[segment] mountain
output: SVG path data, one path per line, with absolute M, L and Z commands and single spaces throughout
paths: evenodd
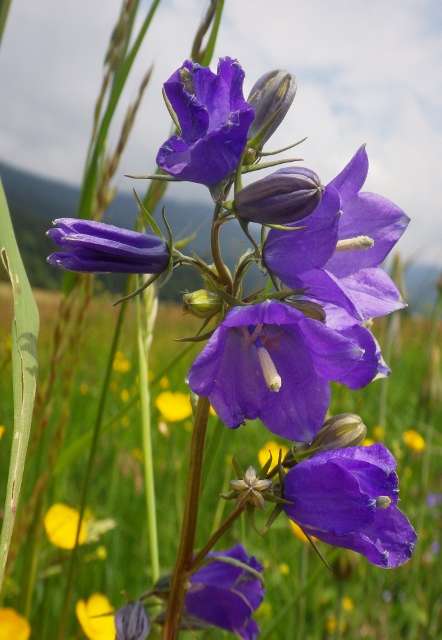
M 35 286 L 53 288 L 60 284 L 61 273 L 46 263 L 46 257 L 54 248 L 53 243 L 44 235 L 54 218 L 75 216 L 79 195 L 78 188 L 53 179 L 37 175 L 0 162 L 0 173 L 7 197 L 18 242 L 31 283 Z M 210 250 L 208 242 L 211 214 L 209 208 L 200 202 L 189 202 L 166 197 L 164 201 L 168 218 L 176 238 L 184 238 L 196 230 L 197 238 L 187 247 L 186 252 L 195 251 L 205 259 L 210 260 Z M 439 268 L 429 265 L 413 264 L 408 267 L 405 275 L 407 296 L 412 310 L 425 310 L 430 307 L 435 296 L 435 285 L 440 272 Z M 106 213 L 105 221 L 132 228 L 138 211 L 132 194 L 121 192 L 116 197 Z M 231 223 L 223 226 L 222 237 L 223 254 L 227 263 L 231 267 L 238 256 L 250 246 L 237 224 Z M 161 291 L 162 298 L 178 300 L 182 291 L 201 287 L 201 280 L 189 269 L 180 269 Z M 115 290 L 121 286 L 122 280 L 114 276 L 103 276 L 105 285 Z M 255 286 L 261 277 L 257 270 L 251 274 L 251 286 Z

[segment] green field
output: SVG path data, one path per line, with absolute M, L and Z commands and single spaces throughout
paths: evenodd
M 391 342 L 389 363 L 394 371 L 390 381 L 377 381 L 358 393 L 335 386 L 332 413 L 352 411 L 364 417 L 370 439 L 380 439 L 397 455 L 401 482 L 401 506 L 418 530 L 419 542 L 411 562 L 396 570 L 383 570 L 369 565 L 363 557 L 318 543 L 334 571 L 328 571 L 311 548 L 294 536 L 286 518 L 281 515 L 264 538 L 254 531 L 247 519 L 238 520 L 220 547 L 240 541 L 263 562 L 267 597 L 257 614 L 263 638 L 278 639 L 362 638 L 383 639 L 441 638 L 441 556 L 438 549 L 442 518 L 442 506 L 428 506 L 427 495 L 441 490 L 442 440 L 440 430 L 442 409 L 434 402 L 441 376 L 437 349 L 427 353 L 432 321 L 403 314 L 391 327 L 386 321 L 375 324 L 375 332 L 384 348 L 389 335 Z M 25 482 L 13 544 L 14 565 L 9 570 L 2 606 L 11 606 L 30 619 L 33 640 L 52 640 L 55 636 L 63 598 L 69 552 L 50 544 L 41 522 L 50 505 L 59 502 L 78 507 L 93 424 L 116 313 L 106 295 L 95 299 L 87 310 L 78 340 L 65 345 L 53 367 L 56 375 L 51 393 L 45 398 L 44 389 L 50 375 L 53 333 L 59 311 L 58 295 L 37 292 L 41 316 L 39 392 L 25 474 Z M 137 366 L 134 313 L 130 310 L 125 320 L 119 351 L 125 364 L 113 372 L 87 506 L 97 520 L 114 519 L 116 526 L 94 543 L 81 545 L 72 603 L 98 592 L 105 594 L 116 608 L 150 588 L 149 562 L 137 385 Z M 172 568 L 179 533 L 191 423 L 189 419 L 167 423 L 156 408 L 155 397 L 164 390 L 187 392 L 185 377 L 197 346 L 165 372 L 168 363 L 187 346 L 173 340 L 191 334 L 197 325 L 175 305 L 160 305 L 151 353 L 150 376 L 152 382 L 153 438 L 161 569 L 164 574 Z M 234 474 L 230 459 L 234 454 L 243 467 L 258 464 L 257 453 L 273 436 L 258 422 L 231 431 L 211 416 L 198 533 L 198 545 L 202 545 L 215 525 L 232 506 L 218 497 Z M 2 381 L 0 396 L 0 424 L 6 428 L 0 444 L 2 501 L 6 482 L 13 421 L 10 358 L 10 302 L 6 285 L 1 291 L 0 358 Z M 418 452 L 404 442 L 403 431 L 414 429 L 424 438 L 425 448 Z M 70 638 L 84 638 L 72 607 Z M 219 639 L 228 635 L 211 629 L 198 637 Z M 266 514 L 258 514 L 258 527 L 264 525 Z

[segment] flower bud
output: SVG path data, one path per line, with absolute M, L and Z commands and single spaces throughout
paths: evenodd
M 115 622 L 117 634 L 116 636 L 116 640 L 145 640 L 148 636 L 150 629 L 150 622 L 143 606 L 140 601 L 134 603 L 130 603 L 118 610 L 115 615 Z
M 321 200 L 322 190 L 320 180 L 316 173 L 307 168 L 297 167 L 281 169 L 243 188 L 237 195 L 235 201 L 235 208 L 238 215 L 245 220 L 265 224 L 287 224 L 303 218 L 313 212 Z
M 185 309 L 197 317 L 202 318 L 208 318 L 221 310 L 221 300 L 216 292 L 210 291 L 205 289 L 201 289 L 196 291 L 184 294 L 183 297 L 183 302 Z
M 331 449 L 336 449 L 360 445 L 366 436 L 367 429 L 360 417 L 355 414 L 343 413 L 332 417 L 325 422 L 319 432 L 311 443 L 311 448 L 316 450 L 325 451 Z
M 252 88 L 247 101 L 255 110 L 255 116 L 249 131 L 249 146 L 260 150 L 278 127 L 287 113 L 294 99 L 296 92 L 296 81 L 294 75 L 282 70 L 275 70 L 262 75 Z

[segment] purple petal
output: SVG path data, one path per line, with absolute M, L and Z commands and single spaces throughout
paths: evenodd
M 288 472 L 284 482 L 284 499 L 291 500 L 294 504 L 283 507 L 291 519 L 305 527 L 331 532 L 338 535 L 366 526 L 372 521 L 376 507 L 372 498 L 360 490 L 359 484 L 351 472 L 332 461 L 321 462 L 317 455 L 312 458 L 301 462 Z
M 362 269 L 351 275 L 340 279 L 339 282 L 341 288 L 353 302 L 358 311 L 359 316 L 365 320 L 383 316 L 405 307 L 406 305 L 403 301 L 400 293 L 396 286 L 387 273 L 383 270 L 379 268 Z
M 374 244 L 371 248 L 360 250 L 337 251 L 325 266 L 338 277 L 344 277 L 367 267 L 377 267 L 386 257 L 404 232 L 410 220 L 403 211 L 392 202 L 376 194 L 370 193 L 361 193 L 345 203 L 339 226 L 339 239 L 347 239 L 362 235 L 368 236 L 374 240 Z
M 338 331 L 341 335 L 348 338 L 356 343 L 363 352 L 362 359 L 352 367 L 350 366 L 347 371 L 343 371 L 339 378 L 335 380 L 340 382 L 352 389 L 357 389 L 365 386 L 377 376 L 386 377 L 391 371 L 383 360 L 379 345 L 371 332 L 362 326 L 356 325 Z
M 386 509 L 376 509 L 372 523 L 362 530 L 342 535 L 312 529 L 308 529 L 309 533 L 329 544 L 353 550 L 365 556 L 371 563 L 384 568 L 396 568 L 409 560 L 414 550 L 416 539 L 416 533 L 406 517 L 396 506 L 392 505 Z
M 358 194 L 366 179 L 368 172 L 368 157 L 366 152 L 365 145 L 362 145 L 344 168 L 328 185 L 333 186 L 340 194 L 343 205 L 348 201 Z
M 106 223 L 78 218 L 60 218 L 53 221 L 54 228 L 50 229 L 47 233 L 58 245 L 62 242 L 64 238 L 76 237 L 78 235 L 99 239 L 112 241 L 130 246 L 136 248 L 144 248 L 148 249 L 164 243 L 158 237 L 152 234 L 138 232 Z
M 291 284 L 293 278 L 297 278 L 299 273 L 323 266 L 332 255 L 336 246 L 339 220 L 339 211 L 340 203 L 339 196 L 336 190 L 332 188 L 327 188 L 324 193 L 321 202 L 312 214 L 297 222 L 295 226 L 302 226 L 306 228 L 295 231 L 270 231 L 264 249 L 264 256 L 266 264 L 284 283 L 295 288 L 296 284 Z

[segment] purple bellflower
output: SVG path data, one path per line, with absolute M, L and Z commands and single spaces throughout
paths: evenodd
M 326 188 L 321 203 L 311 215 L 295 223 L 306 228 L 293 232 L 271 231 L 264 247 L 264 259 L 267 267 L 287 285 L 293 288 L 304 288 L 309 298 L 323 305 L 327 315 L 327 323 L 340 327 L 387 314 L 405 306 L 396 287 L 388 275 L 379 266 L 390 252 L 407 227 L 409 220 L 403 211 L 390 201 L 376 194 L 360 192 L 368 173 L 368 158 L 363 145 L 338 176 L 333 179 Z
M 48 236 L 63 250 L 52 254 L 47 259 L 49 263 L 70 271 L 104 273 L 128 273 L 151 274 L 161 273 L 167 268 L 170 258 L 168 246 L 162 239 L 155 235 L 147 233 L 140 233 L 101 222 L 72 218 L 61 218 L 54 221 L 54 227 L 47 232 Z
M 246 144 L 248 131 L 254 117 L 254 109 L 244 100 L 242 87 L 245 73 L 237 61 L 227 57 L 219 60 L 217 75 L 205 67 L 187 60 L 169 79 L 164 85 L 165 94 L 179 122 L 180 131 L 167 140 L 161 147 L 157 156 L 157 163 L 160 168 L 180 180 L 185 180 L 211 186 L 217 184 L 235 170 Z
M 307 317 L 300 311 L 284 303 L 268 300 L 255 305 L 236 307 L 229 312 L 192 365 L 189 376 L 189 385 L 195 393 L 208 397 L 220 418 L 230 427 L 237 427 L 247 419 L 260 418 L 271 431 L 288 439 L 309 442 L 321 427 L 330 399 L 329 381 L 338 381 L 352 388 L 364 387 L 379 373 L 386 373 L 377 345 L 369 331 L 358 325 L 339 331 L 330 328 L 319 321 Z
M 190 578 L 190 587 L 186 594 L 185 601 L 185 609 L 187 614 L 210 625 L 216 626 L 234 633 L 243 640 L 256 640 L 260 632 L 257 624 L 251 617 L 262 601 L 264 593 L 262 582 L 257 576 L 263 569 L 262 565 L 252 556 L 248 556 L 242 545 L 237 545 L 228 550 L 208 554 L 213 561 L 195 572 Z M 249 567 L 252 571 L 228 563 L 229 558 L 238 561 Z M 223 562 L 222 558 L 228 559 Z
M 297 523 L 307 533 L 329 544 L 354 550 L 363 555 L 372 563 L 384 568 L 393 568 L 405 563 L 411 556 L 416 542 L 416 533 L 407 518 L 398 508 L 398 478 L 396 474 L 396 463 L 390 452 L 381 443 L 366 447 L 352 447 L 323 452 L 299 463 L 288 472 L 284 481 L 284 499 L 292 501 L 292 505 L 285 505 L 284 509 L 289 518 Z

